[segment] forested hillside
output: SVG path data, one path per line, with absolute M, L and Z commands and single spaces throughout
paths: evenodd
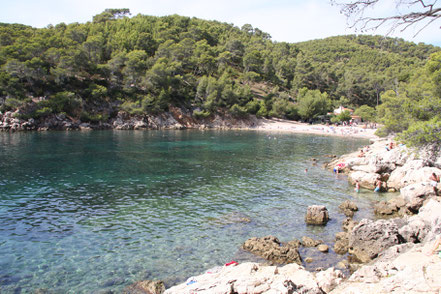
M 208 117 L 213 114 L 229 112 L 237 116 L 244 116 L 248 114 L 308 120 L 325 113 L 338 105 L 369 108 L 390 102 L 392 94 L 403 95 L 404 89 L 423 73 L 429 75 L 426 64 L 431 54 L 441 50 L 437 47 L 377 36 L 342 36 L 294 44 L 273 42 L 268 34 L 247 24 L 240 28 L 230 24 L 173 15 L 162 17 L 139 15 L 128 17 L 129 11 L 125 9 L 108 9 L 87 23 L 60 24 L 39 29 L 17 24 L 0 24 L 0 101 L 3 111 L 23 107 L 23 116 L 40 118 L 61 112 L 84 121 L 106 120 L 122 110 L 132 114 L 157 114 L 167 111 L 171 105 L 191 110 L 194 117 Z M 438 71 L 439 63 L 431 63 L 432 73 Z M 433 85 L 426 85 L 425 91 L 432 91 Z M 388 119 L 383 109 L 383 116 L 378 119 Z

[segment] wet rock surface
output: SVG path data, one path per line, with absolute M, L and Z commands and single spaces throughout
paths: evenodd
M 276 237 L 272 236 L 265 236 L 267 237 L 257 238 L 257 237 L 249 239 L 243 244 L 241 248 L 252 253 L 262 257 L 269 261 L 279 264 L 294 263 L 301 264 L 302 261 L 299 253 L 297 249 L 293 246 L 282 245 L 282 244 Z
M 309 237 L 305 236 L 301 238 L 301 245 L 305 247 L 316 247 L 321 244 L 324 242 L 321 240 L 315 240 Z

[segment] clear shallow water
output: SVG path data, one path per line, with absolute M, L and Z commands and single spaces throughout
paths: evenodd
M 252 255 L 239 251 L 240 245 L 250 237 L 276 235 L 282 242 L 307 235 L 331 243 L 344 217 L 338 210 L 338 204 L 347 199 L 353 199 L 362 209 L 355 217 L 370 216 L 370 208 L 377 195 L 367 191 L 355 195 L 343 175 L 336 176 L 321 168 L 321 162 L 314 167 L 311 163 L 311 156 L 325 161 L 325 154 L 344 154 L 366 144 L 365 140 L 319 136 L 249 132 L 221 131 L 97 131 L 89 132 L 0 133 L 0 292 L 5 293 L 30 292 L 40 289 L 48 289 L 57 293 L 96 293 L 107 290 L 119 291 L 129 284 L 142 279 L 161 279 L 171 286 L 216 265 L 221 265 L 234 259 L 239 261 L 254 260 Z M 306 226 L 304 222 L 306 207 L 315 204 L 326 204 L 332 219 L 326 227 Z

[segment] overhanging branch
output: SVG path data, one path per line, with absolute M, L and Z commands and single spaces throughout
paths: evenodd
M 349 27 L 363 32 L 368 31 L 376 30 L 381 27 L 389 25 L 388 35 L 399 28 L 401 32 L 413 26 L 423 25 L 418 30 L 415 36 L 428 26 L 441 17 L 441 7 L 437 7 L 438 0 L 427 1 L 425 0 L 395 0 L 396 6 L 396 13 L 382 17 L 367 16 L 367 8 L 374 8 L 377 4 L 384 3 L 391 0 L 377 0 L 341 1 L 331 0 L 331 4 L 340 7 L 340 12 L 347 17 Z M 398 13 L 401 8 L 412 11 L 404 14 Z

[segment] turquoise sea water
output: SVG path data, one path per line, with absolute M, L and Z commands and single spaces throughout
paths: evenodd
M 321 167 L 326 154 L 344 154 L 366 144 L 365 140 L 321 136 L 235 131 L 96 131 L 86 132 L 0 133 L 0 293 L 27 293 L 46 288 L 55 293 L 103 293 L 107 291 L 119 291 L 135 281 L 146 279 L 160 279 L 170 286 L 210 268 L 234 260 L 241 262 L 256 259 L 238 248 L 249 237 L 275 235 L 283 242 L 307 235 L 331 243 L 344 217 L 338 210 L 338 204 L 347 199 L 353 200 L 362 208 L 356 217 L 369 216 L 372 202 L 378 196 L 366 190 L 356 195 L 343 175 L 336 176 Z M 304 222 L 306 207 L 313 204 L 326 204 L 332 219 L 326 227 L 306 226 Z M 330 263 L 340 258 L 331 253 L 325 256 Z M 312 165 L 311 157 L 320 159 L 319 165 Z M 322 253 L 316 260 L 325 259 Z

